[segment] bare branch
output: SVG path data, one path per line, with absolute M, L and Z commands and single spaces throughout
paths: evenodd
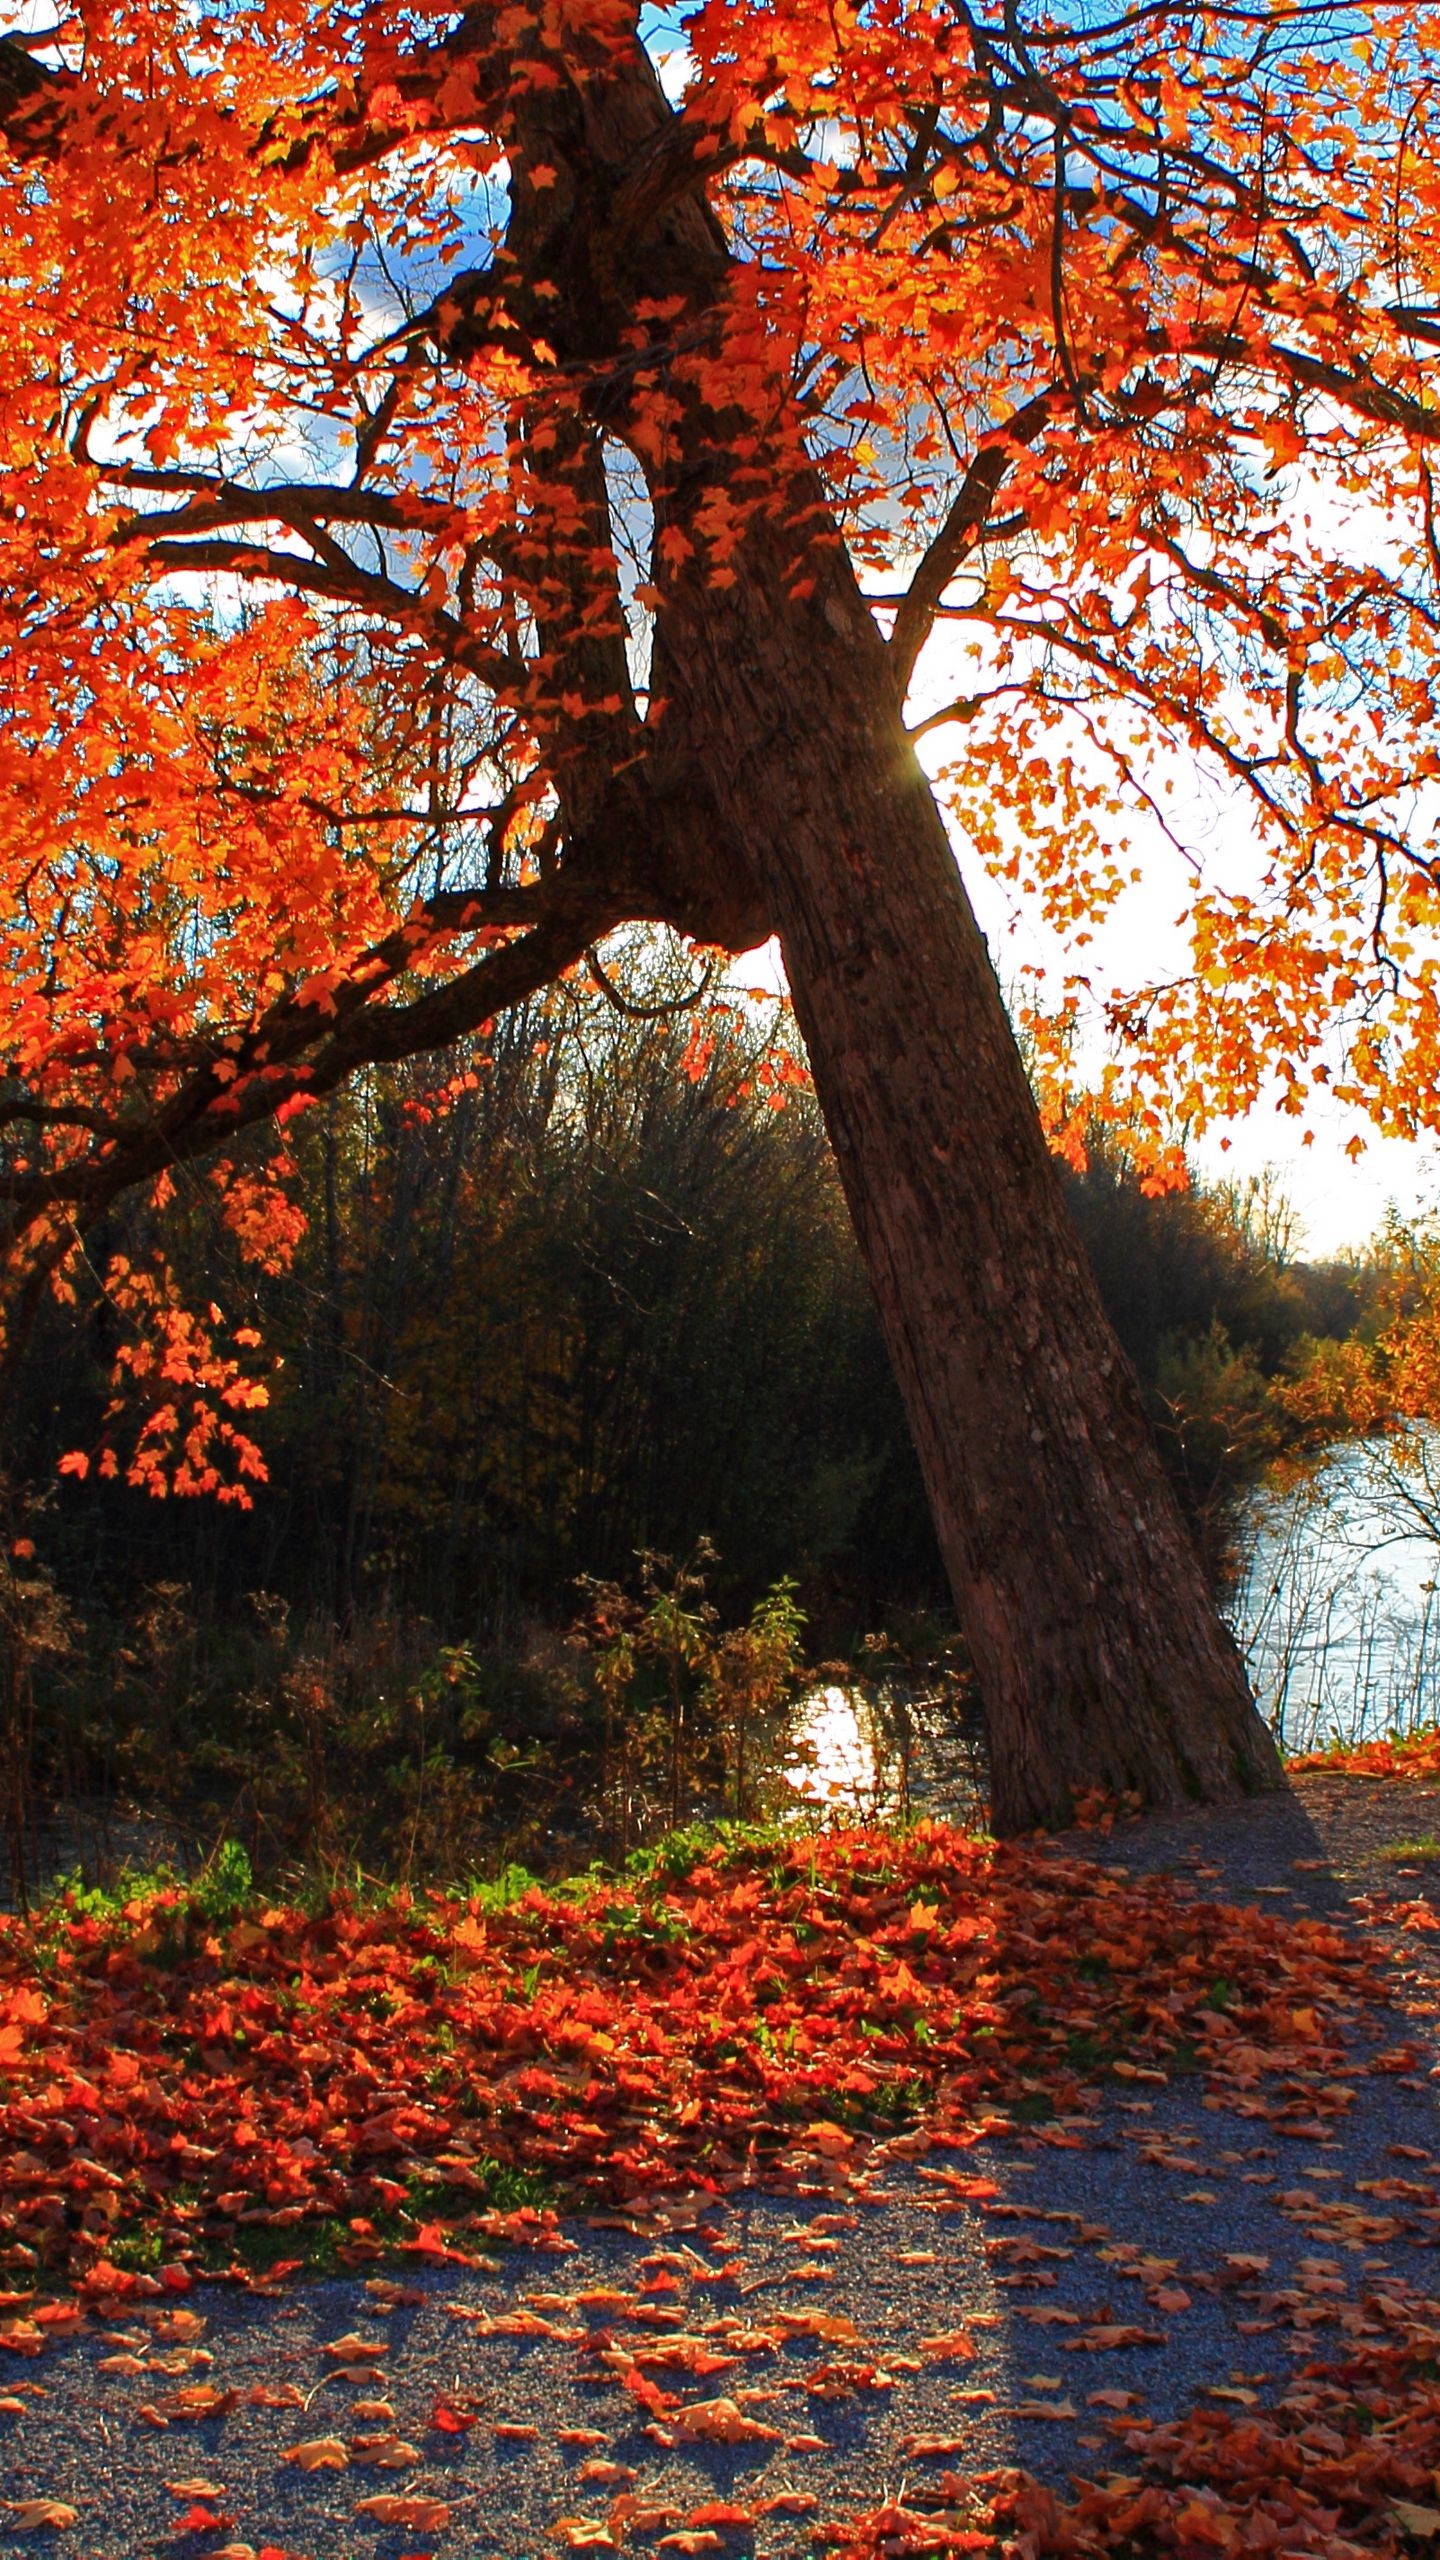
M 637 1005 L 621 992 L 602 966 L 596 950 L 592 948 L 585 953 L 586 965 L 596 986 L 615 1010 L 628 1019 L 644 1021 L 670 1018 L 691 1010 L 701 1002 L 714 982 L 715 966 L 713 961 L 706 964 L 699 983 L 680 997 L 651 1004 Z
M 946 517 L 924 555 L 897 610 L 888 646 L 899 690 L 906 691 L 948 585 L 984 535 L 998 495 L 1013 466 L 1015 452 L 1035 442 L 1054 413 L 1058 395 L 1048 389 L 1024 404 L 972 459 Z

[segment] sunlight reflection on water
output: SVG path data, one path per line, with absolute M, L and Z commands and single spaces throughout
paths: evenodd
M 870 1715 L 864 1701 L 837 1684 L 816 1689 L 806 1701 L 796 1725 L 792 1749 L 783 1773 L 787 1784 L 808 1802 L 856 1808 L 873 1804 L 878 1787 L 878 1761 Z

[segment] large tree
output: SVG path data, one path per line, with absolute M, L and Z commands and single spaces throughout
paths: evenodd
M 632 918 L 738 951 L 775 932 L 906 1402 L 989 1720 L 997 1822 L 1053 1820 L 1088 1786 L 1212 1799 L 1271 1782 L 1278 1764 L 1208 1600 L 1070 1226 L 1035 1105 L 905 708 L 919 668 L 961 744 L 947 784 L 961 852 L 1033 882 L 1058 922 L 1102 912 L 1122 878 L 1127 807 L 1161 808 L 1168 741 L 1250 795 L 1253 847 L 1234 878 L 1191 886 L 1193 962 L 1116 1009 L 1160 1098 L 1246 1100 L 1276 1063 L 1299 1093 L 1350 1007 L 1344 1078 L 1392 1126 L 1432 1118 L 1434 879 L 1419 824 L 1431 777 L 1440 554 L 1430 484 L 1437 22 L 1409 7 L 1000 0 L 701 0 L 667 41 L 630 0 L 509 0 L 459 11 L 424 0 L 95 0 L 0 42 L 5 337 L 0 476 L 9 724 L 4 735 L 3 1187 L 16 1329 L 42 1287 L 64 1286 L 123 1188 L 169 1189 L 206 1157 L 255 1249 L 274 1241 L 268 1196 L 235 1141 L 373 1061 L 437 1047 L 577 965 Z M 167 1301 L 162 1273 L 107 1276 L 173 1387 L 163 1424 L 191 1481 L 211 1472 L 206 1412 L 248 1393 L 237 1355 Z

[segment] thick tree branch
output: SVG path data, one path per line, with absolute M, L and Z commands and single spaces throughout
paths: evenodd
M 333 602 L 349 604 L 429 638 L 447 663 L 464 668 L 503 695 L 524 683 L 527 673 L 525 660 L 498 652 L 477 637 L 458 616 L 378 572 L 366 571 L 342 552 L 323 560 L 269 550 L 261 545 L 199 539 L 192 541 L 161 539 L 150 544 L 150 555 L 157 565 L 177 571 L 221 573 L 312 594 Z
M 101 1152 L 31 1174 L 17 1168 L 0 1179 L 0 1196 L 12 1204 L 17 1237 L 29 1223 L 59 1208 L 77 1225 L 87 1224 L 127 1190 L 226 1144 L 295 1097 L 325 1094 L 365 1064 L 390 1063 L 446 1045 L 555 980 L 629 915 L 627 902 L 589 885 L 555 902 L 529 932 L 488 952 L 470 968 L 403 1003 L 380 1002 L 378 992 L 351 985 L 329 1000 L 332 1009 L 287 996 L 247 1034 L 219 1042 L 210 1061 L 189 1075 L 158 1109 L 108 1127 Z
M 1017 450 L 1035 443 L 1055 410 L 1057 395 L 1049 389 L 1026 402 L 973 458 L 942 524 L 927 549 L 896 612 L 888 646 L 898 688 L 904 695 L 948 585 L 982 538 Z
M 190 491 L 189 503 L 135 514 L 118 526 L 111 538 L 118 545 L 210 533 L 227 527 L 269 521 L 303 532 L 309 522 L 326 521 L 401 536 L 423 533 L 438 539 L 471 539 L 474 531 L 464 510 L 415 490 L 387 491 L 355 484 L 283 482 L 244 486 L 216 474 L 159 467 L 104 464 L 97 466 L 107 486 L 136 493 L 153 491 L 161 496 Z

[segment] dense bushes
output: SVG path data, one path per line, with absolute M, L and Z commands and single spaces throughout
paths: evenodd
M 945 1609 L 944 1585 L 913 1456 L 814 1100 L 773 1007 L 697 1017 L 682 1008 L 684 966 L 645 947 L 619 966 L 623 1011 L 598 988 L 570 988 L 443 1061 L 372 1075 L 289 1124 L 287 1189 L 304 1222 L 288 1271 L 247 1264 L 203 1177 L 167 1213 L 169 1248 L 185 1298 L 259 1331 L 272 1402 L 254 1424 L 270 1470 L 250 1512 L 152 1497 L 119 1481 L 55 1479 L 61 1453 L 96 1440 L 127 1315 L 102 1284 L 43 1318 L 22 1383 L 17 1481 L 44 1490 L 17 1525 L 34 1539 L 71 1639 L 34 1653 L 42 1750 L 156 1796 L 182 1780 L 215 1816 L 241 1803 L 259 1849 L 351 1855 L 425 1835 L 427 1858 L 462 1855 L 478 1794 L 518 1855 L 580 1799 L 602 1802 L 603 1694 L 556 1634 L 576 1618 L 578 1577 L 633 1581 L 636 1552 L 714 1546 L 710 1596 L 736 1626 L 787 1576 L 820 1650 L 845 1653 L 870 1629 Z M 1269 1383 L 1302 1337 L 1346 1332 L 1361 1306 L 1363 1274 L 1298 1264 L 1283 1213 L 1264 1191 L 1145 1195 L 1114 1140 L 1098 1140 L 1087 1172 L 1064 1177 L 1112 1318 L 1140 1376 L 1167 1458 L 1217 1580 L 1224 1578 L 1232 1505 L 1288 1428 Z M 142 1209 L 90 1246 L 92 1276 L 117 1252 L 144 1269 L 155 1251 Z M 340 1772 L 356 1803 L 336 1816 Z
M 803 1085 L 781 1098 L 763 1068 L 769 1024 L 738 1014 L 711 1026 L 697 1059 L 688 1017 L 622 1017 L 597 995 L 568 995 L 564 1013 L 514 1017 L 459 1063 L 462 1088 L 441 1110 L 415 1067 L 372 1079 L 294 1122 L 289 1141 L 308 1226 L 288 1275 L 247 1272 L 197 1184 L 180 1256 L 186 1291 L 251 1316 L 281 1365 L 259 1423 L 271 1477 L 249 1516 L 145 1499 L 116 1484 L 63 1485 L 45 1541 L 81 1605 L 155 1578 L 183 1580 L 228 1608 L 255 1587 L 340 1623 L 378 1602 L 472 1636 L 565 1610 L 574 1575 L 623 1573 L 638 1548 L 688 1549 L 704 1534 L 719 1548 L 723 1594 L 748 1604 L 783 1572 L 798 1576 L 810 1607 L 865 1626 L 890 1596 L 935 1600 L 942 1588 L 916 1472 L 814 1103 Z M 102 1296 L 82 1323 L 56 1309 L 29 1363 L 25 1474 L 40 1482 L 98 1420 L 116 1326 Z M 138 1258 L 147 1241 L 138 1221 L 91 1256 L 122 1242 Z

